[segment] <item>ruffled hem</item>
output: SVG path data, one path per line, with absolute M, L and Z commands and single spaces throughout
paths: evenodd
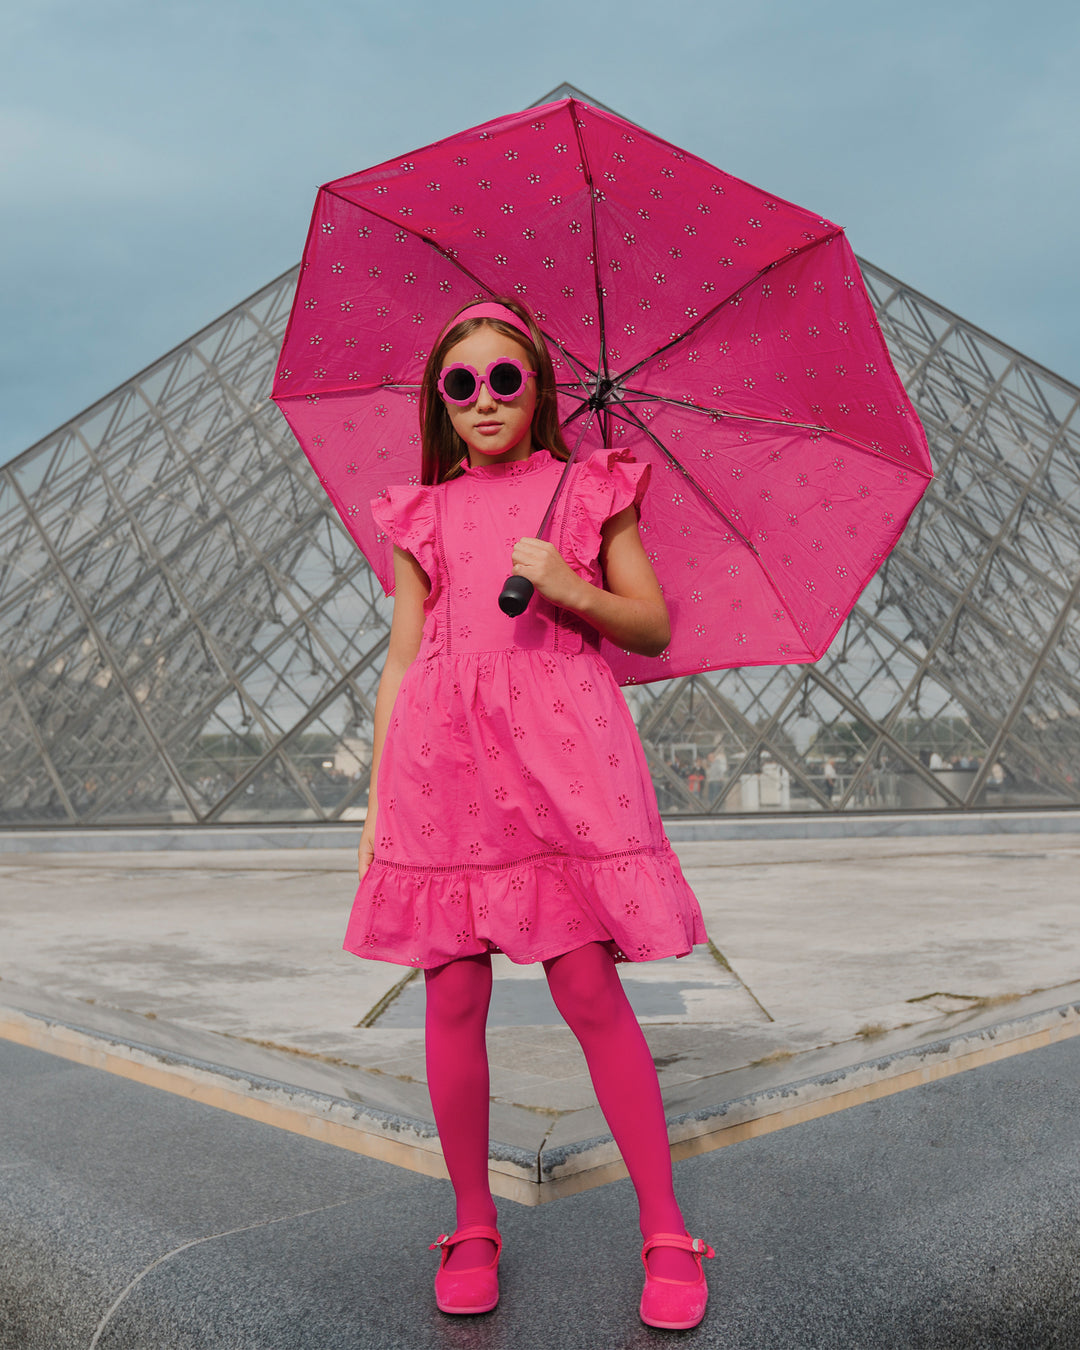
M 360 883 L 343 946 L 358 956 L 422 968 L 434 968 L 461 957 L 499 950 L 519 965 L 545 961 L 593 941 L 611 942 L 617 960 L 640 962 L 688 954 L 694 946 L 708 941 L 700 909 L 672 850 L 644 849 L 596 858 L 576 857 L 553 853 L 500 867 L 439 869 L 397 864 L 376 858 Z
M 650 481 L 651 465 L 636 462 L 628 449 L 595 451 L 578 467 L 573 489 L 573 500 L 569 508 L 563 541 L 580 567 L 593 571 L 598 570 L 598 557 L 602 540 L 602 528 L 606 521 L 628 507 L 633 506 L 640 517 L 641 504 Z
M 370 509 L 379 531 L 377 537 L 380 544 L 386 540 L 414 556 L 435 587 L 439 571 L 436 548 L 435 508 L 432 496 L 433 488 L 428 485 L 391 485 L 371 501 Z M 393 573 L 391 568 L 391 583 L 384 591 L 388 596 L 394 594 Z

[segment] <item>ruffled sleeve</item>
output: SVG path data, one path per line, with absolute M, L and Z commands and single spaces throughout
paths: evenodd
M 651 465 L 636 463 L 628 450 L 601 449 L 595 452 L 578 467 L 568 510 L 566 540 L 573 558 L 583 569 L 594 570 L 600 550 L 602 525 L 609 519 L 627 507 L 633 506 L 640 518 L 641 504 L 649 483 Z
M 432 487 L 427 485 L 395 485 L 388 487 L 371 501 L 371 511 L 378 529 L 378 542 L 395 545 L 415 557 L 431 581 L 434 589 L 437 576 L 435 510 Z M 394 593 L 393 563 L 391 559 L 388 579 L 382 578 L 387 596 Z

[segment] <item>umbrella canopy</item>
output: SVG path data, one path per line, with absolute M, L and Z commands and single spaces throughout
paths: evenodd
M 581 439 L 580 455 L 607 445 L 654 464 L 640 529 L 671 613 L 673 640 L 658 658 L 635 656 L 605 642 L 602 649 L 620 683 L 641 682 L 729 666 L 813 661 L 823 654 L 864 587 L 894 545 L 932 476 L 925 436 L 888 355 L 855 258 L 840 227 L 725 173 L 610 113 L 569 99 L 499 119 L 319 189 L 273 394 L 346 525 L 389 592 L 393 579 L 391 546 L 372 521 L 368 502 L 392 483 L 420 482 L 419 387 L 426 358 L 451 313 L 473 299 L 515 293 L 531 306 L 552 350 L 568 442 Z

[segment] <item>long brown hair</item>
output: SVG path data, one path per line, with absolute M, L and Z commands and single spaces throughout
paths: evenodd
M 422 444 L 421 483 L 428 485 L 442 482 L 460 475 L 459 463 L 468 452 L 465 443 L 454 429 L 445 404 L 438 390 L 438 379 L 448 351 L 484 324 L 526 348 L 530 369 L 536 370 L 536 405 L 531 426 L 534 448 L 545 448 L 556 458 L 564 460 L 570 456 L 559 421 L 554 370 L 544 339 L 530 311 L 517 298 L 496 296 L 484 301 L 505 306 L 523 320 L 532 335 L 531 345 L 525 341 L 523 334 L 510 324 L 489 318 L 471 318 L 451 323 L 427 360 L 420 394 L 420 417 Z

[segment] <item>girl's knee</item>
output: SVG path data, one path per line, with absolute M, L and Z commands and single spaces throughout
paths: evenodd
M 457 960 L 425 972 L 427 1007 L 443 1026 L 463 1026 L 486 1022 L 491 995 L 492 979 L 490 956 Z
M 633 1016 L 611 954 L 603 944 L 593 943 L 544 964 L 552 997 L 561 1015 L 575 1034 L 600 1033 L 618 1024 L 628 1015 Z

